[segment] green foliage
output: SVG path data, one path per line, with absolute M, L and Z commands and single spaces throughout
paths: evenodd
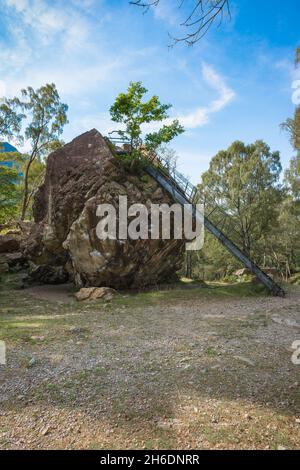
M 131 82 L 126 93 L 120 93 L 117 97 L 114 104 L 110 108 L 111 119 L 115 122 L 125 124 L 125 129 L 118 131 L 119 137 L 129 139 L 132 148 L 137 150 L 143 144 L 141 126 L 147 123 L 164 121 L 168 116 L 168 111 L 172 106 L 169 104 L 161 104 L 157 95 L 153 95 L 148 101 L 143 101 L 144 96 L 148 90 L 142 86 L 142 82 Z M 185 131 L 176 119 L 171 124 L 165 125 L 157 132 L 150 133 L 145 136 L 145 144 L 147 148 L 154 150 L 163 143 L 168 143 L 175 137 Z
M 290 142 L 294 149 L 300 151 L 300 107 L 298 106 L 295 111 L 294 118 L 288 118 L 285 122 L 281 124 L 281 128 L 286 131 L 287 131 L 290 136 Z
M 300 263 L 300 238 L 299 234 L 300 220 L 300 106 L 296 107 L 294 118 L 288 119 L 280 126 L 290 134 L 291 143 L 296 151 L 296 155 L 291 158 L 290 165 L 286 170 L 284 175 L 285 191 L 284 197 L 280 205 L 279 210 L 278 224 L 271 233 L 265 236 L 264 249 L 266 259 L 271 261 L 284 278 L 288 279 Z M 300 47 L 296 51 L 296 67 L 300 65 Z
M 146 160 L 141 154 L 138 150 L 133 150 L 131 153 L 127 154 L 116 155 L 116 156 L 122 164 L 125 169 L 133 174 L 141 177 L 145 175 L 144 171 L 147 164 Z
M 170 125 L 164 125 L 159 131 L 147 134 L 145 138 L 145 145 L 147 149 L 155 151 L 157 149 L 163 144 L 169 143 L 174 138 L 184 132 L 184 129 L 176 118 Z
M 26 115 L 28 121 L 24 133 L 24 137 L 31 142 L 32 148 L 32 153 L 40 157 L 46 154 L 54 143 L 58 141 L 59 137 L 62 133 L 64 127 L 67 123 L 67 114 L 68 106 L 61 102 L 55 84 L 47 84 L 35 90 L 31 87 L 22 90 L 22 100 L 18 100 L 19 105 Z
M 300 262 L 300 238 L 299 234 L 300 226 L 300 207 L 299 202 L 294 200 L 292 196 L 286 196 L 279 207 L 278 225 L 265 237 L 264 246 L 264 250 L 269 263 L 276 267 L 283 277 L 288 278 L 296 269 Z
M 199 188 L 203 193 L 206 199 L 207 214 L 217 204 L 232 218 L 232 225 L 236 227 L 235 241 L 247 254 L 251 254 L 258 240 L 269 231 L 277 217 L 277 205 L 281 199 L 282 195 L 278 181 L 281 171 L 280 157 L 278 152 L 271 152 L 269 147 L 262 140 L 250 145 L 246 145 L 238 141 L 232 144 L 227 150 L 219 152 L 211 161 L 209 170 L 202 175 L 202 182 Z
M 278 152 L 272 153 L 267 145 L 260 141 L 247 147 L 240 142 L 235 142 L 229 149 L 218 153 L 212 160 L 208 171 L 203 175 L 200 187 L 206 197 L 206 213 L 211 220 L 219 224 L 223 214 L 217 211 L 209 213 L 217 204 L 228 214 L 230 222 L 225 230 L 233 241 L 247 252 L 256 263 L 263 267 L 275 267 L 282 278 L 288 280 L 300 267 L 300 205 L 299 182 L 299 154 L 292 158 L 289 167 L 285 172 L 284 187 L 279 184 L 281 166 Z M 213 236 L 206 232 L 204 248 L 197 257 L 192 253 L 192 270 L 193 276 L 201 276 L 206 280 L 224 280 L 232 282 L 237 278 L 233 274 L 241 266 Z M 238 278 L 242 282 L 248 281 L 251 277 Z M 235 232 L 229 229 L 235 227 Z
M 295 200 L 299 200 L 300 202 L 300 151 L 299 151 L 296 156 L 292 157 L 289 167 L 285 172 L 285 183 L 289 191 L 292 195 Z
M 300 273 L 295 274 L 293 277 L 292 275 L 291 282 L 292 284 L 296 285 L 300 285 Z
M 21 210 L 21 218 L 23 220 L 30 206 L 31 196 L 39 183 L 40 185 L 44 170 L 43 158 L 52 151 L 57 149 L 61 145 L 59 138 L 67 121 L 67 105 L 61 102 L 58 92 L 54 84 L 47 84 L 35 90 L 31 87 L 21 90 L 22 98 L 16 97 L 10 100 L 4 99 L 0 106 L 0 136 L 5 136 L 17 138 L 20 140 L 25 140 L 31 144 L 31 148 L 28 153 L 18 157 L 22 165 L 24 175 L 24 179 L 22 188 L 23 192 L 23 198 Z
M 25 116 L 20 110 L 19 103 L 17 99 L 9 100 L 5 98 L 0 101 L 0 138 L 5 137 L 13 137 L 15 138 L 19 136 L 21 130 L 22 122 Z
M 59 146 L 59 138 L 63 131 L 64 126 L 67 124 L 67 114 L 68 106 L 60 101 L 60 97 L 54 84 L 47 84 L 34 91 L 32 87 L 22 90 L 22 99 L 15 98 L 14 101 L 22 111 L 26 119 L 24 132 L 22 137 L 31 143 L 31 149 L 29 153 L 24 156 L 25 160 L 23 198 L 21 213 L 21 219 L 23 220 L 29 208 L 32 192 L 29 185 L 35 180 L 40 182 L 36 175 L 31 175 L 33 163 L 37 161 L 41 164 L 42 158 Z M 36 169 L 40 165 L 34 165 Z
M 20 198 L 20 192 L 17 183 L 18 177 L 18 173 L 16 169 L 11 169 L 0 165 L 0 223 L 6 223 L 15 218 L 17 214 L 18 209 L 18 205 Z
M 298 105 L 295 110 L 294 117 L 295 118 L 288 118 L 285 122 L 281 124 L 281 127 L 289 133 L 291 143 L 295 150 L 300 151 L 300 106 Z M 300 67 L 300 48 L 299 46 L 296 50 L 296 56 L 295 63 L 296 67 Z
M 28 179 L 28 194 L 29 192 L 27 215 L 31 217 L 31 209 L 32 197 L 37 188 L 42 183 L 46 168 L 45 161 L 38 158 L 37 160 L 33 161 Z M 16 176 L 13 180 L 15 184 L 18 197 L 13 199 L 14 201 L 14 207 L 10 204 L 10 209 L 3 212 L 1 223 L 5 223 L 11 221 L 13 215 L 16 219 L 20 213 L 22 200 L 22 196 L 24 191 L 24 178 Z M 7 160 L 14 162 L 14 170 L 17 176 L 19 172 L 24 174 L 29 156 L 30 155 L 14 152 L 0 153 L 0 162 Z

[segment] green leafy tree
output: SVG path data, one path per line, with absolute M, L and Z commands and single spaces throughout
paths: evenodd
M 22 122 L 25 116 L 20 110 L 19 101 L 16 99 L 9 100 L 5 98 L 0 101 L 0 138 L 18 138 L 21 130 Z
M 262 140 L 249 145 L 236 141 L 227 150 L 219 152 L 211 161 L 209 170 L 202 175 L 202 183 L 199 187 L 206 199 L 206 213 L 209 214 L 217 205 L 228 214 L 235 229 L 233 236 L 236 242 L 246 254 L 251 255 L 258 241 L 270 230 L 277 218 L 278 212 L 278 204 L 281 200 L 282 194 L 279 183 L 279 178 L 281 171 L 280 157 L 279 152 L 271 152 L 269 147 Z M 211 218 L 220 218 L 220 214 L 216 211 L 211 214 Z
M 18 178 L 18 173 L 16 169 L 7 168 L 0 165 L 0 223 L 6 223 L 10 221 L 16 217 L 18 209 L 18 204 L 20 197 L 20 192 L 17 184 Z
M 299 103 L 296 107 L 295 111 L 294 116 L 293 118 L 289 118 L 280 126 L 289 133 L 290 137 L 291 143 L 294 149 L 300 152 L 300 107 Z M 296 68 L 300 69 L 300 48 L 299 46 L 296 50 L 296 54 L 295 63 Z
M 285 171 L 284 180 L 286 194 L 280 206 L 279 223 L 277 227 L 269 237 L 267 245 L 269 249 L 268 255 L 273 259 L 274 264 L 284 277 L 287 278 L 296 270 L 300 268 L 300 107 L 298 104 L 295 111 L 294 118 L 287 119 L 281 126 L 288 131 L 292 145 L 296 153 L 291 159 L 289 166 Z M 297 47 L 295 63 L 296 67 L 300 67 L 300 48 Z
M 292 197 L 288 195 L 283 200 L 279 208 L 279 212 L 278 223 L 274 228 L 265 238 L 265 253 L 268 264 L 276 267 L 281 274 L 283 278 L 288 279 L 294 271 L 300 268 L 300 209 L 299 204 L 296 204 Z
M 289 118 L 280 126 L 286 131 L 287 131 L 290 136 L 290 142 L 294 149 L 300 152 L 300 106 L 298 106 L 295 111 L 294 118 Z
M 163 121 L 168 118 L 168 111 L 172 106 L 169 104 L 161 104 L 157 95 L 153 95 L 148 101 L 142 101 L 148 90 L 142 86 L 142 82 L 131 82 L 126 93 L 120 93 L 117 97 L 114 104 L 110 108 L 111 119 L 115 122 L 124 124 L 126 129 L 118 131 L 119 136 L 129 140 L 133 151 L 133 155 L 138 155 L 138 149 L 143 144 L 142 133 L 142 125 L 144 124 Z M 165 124 L 158 131 L 147 134 L 144 139 L 144 143 L 146 148 L 153 151 L 158 148 L 161 144 L 165 144 L 169 142 L 175 137 L 184 132 L 184 129 L 177 120 L 173 120 L 170 124 Z
M 300 151 L 291 159 L 289 167 L 286 169 L 285 174 L 285 183 L 290 193 L 295 201 L 299 201 L 300 203 Z
M 67 121 L 67 114 L 68 106 L 61 101 L 55 85 L 53 84 L 47 84 L 36 90 L 31 87 L 22 90 L 22 100 L 18 100 L 19 105 L 26 115 L 26 126 L 24 132 L 24 138 L 31 143 L 31 150 L 26 156 L 26 160 L 24 176 L 24 183 L 23 198 L 21 212 L 21 220 L 24 220 L 30 201 L 30 191 L 29 184 L 30 172 L 33 164 L 36 160 L 41 159 L 53 148 L 53 144 L 57 143 Z

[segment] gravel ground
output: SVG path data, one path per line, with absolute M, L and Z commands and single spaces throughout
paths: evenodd
M 300 448 L 300 366 L 292 363 L 292 343 L 300 338 L 300 287 L 290 288 L 286 299 L 268 297 L 262 290 L 250 285 L 191 289 L 177 287 L 173 290 L 151 292 L 133 295 L 123 294 L 110 302 L 100 301 L 77 303 L 61 288 L 45 298 L 41 291 L 18 289 L 18 279 L 16 275 L 2 281 L 0 293 L 0 339 L 6 342 L 8 364 L 0 366 L 0 448 L 5 449 L 169 449 L 293 449 Z

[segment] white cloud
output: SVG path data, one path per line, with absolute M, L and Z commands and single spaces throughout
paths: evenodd
M 95 128 L 100 131 L 104 135 L 108 135 L 109 132 L 120 129 L 120 125 L 115 123 L 111 121 L 108 113 L 96 113 L 94 114 L 87 114 L 80 118 L 74 120 L 71 125 L 71 130 L 73 135 L 78 135 L 84 132 Z
M 212 88 L 217 91 L 219 95 L 216 99 L 212 101 L 206 106 L 196 108 L 195 110 L 189 113 L 177 116 L 181 124 L 186 128 L 191 129 L 203 126 L 208 123 L 211 115 L 220 111 L 230 103 L 235 96 L 235 92 L 225 84 L 223 77 L 216 72 L 209 64 L 203 64 L 202 69 L 202 76 L 206 83 Z
M 123 57 L 116 54 L 110 56 L 101 48 L 100 33 L 96 30 L 97 36 L 92 35 L 93 22 L 83 14 L 83 8 L 88 8 L 92 6 L 94 0 L 88 0 L 77 6 L 78 1 L 64 2 L 60 0 L 51 3 L 44 0 L 2 0 L 8 8 L 5 12 L 6 16 L 6 25 L 10 34 L 10 43 L 0 49 L 0 66 L 1 78 L 5 80 L 5 91 L 10 96 L 18 93 L 22 87 L 29 86 L 37 87 L 50 82 L 55 82 L 61 93 L 66 95 L 87 94 L 109 78 L 115 72 L 125 66 Z M 94 41 L 96 36 L 99 41 Z
M 178 25 L 180 22 L 179 8 L 179 4 L 174 2 L 174 0 L 161 0 L 157 5 L 152 7 L 153 8 L 154 16 L 158 19 L 162 20 L 173 26 Z
M 179 120 L 182 125 L 187 129 L 193 129 L 201 127 L 208 123 L 212 114 L 219 112 L 229 104 L 235 98 L 235 92 L 227 86 L 223 77 L 214 70 L 212 66 L 205 63 L 202 66 L 202 78 L 207 85 L 218 93 L 218 97 L 205 106 L 200 106 L 188 113 L 179 113 L 167 119 L 162 123 L 166 124 L 170 124 L 175 118 Z M 150 132 L 157 131 L 161 126 L 161 124 L 156 123 L 152 124 L 147 124 L 143 126 L 144 132 Z
M 21 12 L 25 10 L 25 9 L 28 5 L 27 0 L 6 0 L 6 4 L 10 7 L 15 7 L 15 9 L 19 12 Z
M 89 30 L 89 25 L 83 18 L 75 4 L 71 4 L 67 2 L 63 2 L 54 4 L 53 2 L 49 3 L 45 0 L 4 0 L 7 6 L 15 9 L 19 16 L 19 20 L 35 34 L 39 42 L 43 45 L 49 44 L 53 41 L 58 41 L 57 35 L 62 33 L 61 43 L 62 47 L 66 46 L 69 50 L 73 44 L 73 49 L 77 48 L 79 43 L 83 43 L 88 36 Z M 91 5 L 90 2 L 86 4 L 86 9 L 88 4 Z M 14 23 L 11 27 L 13 30 Z
M 95 0 L 71 0 L 71 3 L 78 7 L 82 8 L 83 9 L 88 10 L 92 8 L 90 7 L 93 7 L 95 3 Z M 101 1 L 102 3 L 102 0 L 97 0 L 97 2 L 98 6 Z
M 81 58 L 66 57 L 64 62 L 58 59 L 57 63 L 53 67 L 53 61 L 45 62 L 32 65 L 23 68 L 22 73 L 15 75 L 12 71 L 12 75 L 7 77 L 5 82 L 6 86 L 6 91 L 9 96 L 15 95 L 23 88 L 29 85 L 29 84 L 35 88 L 50 82 L 55 83 L 60 93 L 68 97 L 81 98 L 85 96 L 89 97 L 93 92 L 96 93 L 99 89 L 100 85 L 111 83 L 112 77 L 121 75 L 124 77 L 130 73 L 130 68 L 135 65 L 136 54 L 123 54 L 112 57 L 103 55 L 99 52 L 98 57 L 92 56 L 92 60 L 85 66 L 80 65 Z

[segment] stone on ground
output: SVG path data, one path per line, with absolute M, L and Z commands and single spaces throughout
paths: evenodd
M 91 287 L 89 288 L 81 288 L 75 295 L 75 296 L 78 301 L 91 300 L 101 299 L 106 300 L 111 300 L 117 295 L 117 291 L 111 288 L 103 287 Z

